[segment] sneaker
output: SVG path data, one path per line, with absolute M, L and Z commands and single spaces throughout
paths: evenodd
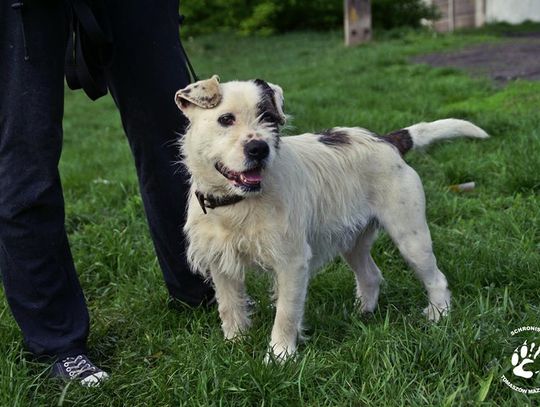
M 89 387 L 96 387 L 109 378 L 109 375 L 90 361 L 86 355 L 81 354 L 73 357 L 67 357 L 55 363 L 52 369 L 52 376 L 54 377 L 71 380 L 78 380 L 82 386 Z

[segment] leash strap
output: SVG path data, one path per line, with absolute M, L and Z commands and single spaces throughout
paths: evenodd
M 83 0 L 69 0 L 69 34 L 65 57 L 65 70 L 66 82 L 71 90 L 82 89 L 92 101 L 107 94 L 108 90 L 105 75 L 103 69 L 112 57 L 112 42 L 98 22 L 89 4 Z M 199 80 L 183 46 L 180 40 L 180 50 L 185 61 L 191 79 L 194 83 Z M 179 23 L 181 27 L 184 21 L 184 15 L 179 15 Z M 16 3 L 14 8 L 23 6 L 21 1 L 20 6 Z
M 93 12 L 88 4 L 83 0 L 70 0 L 69 34 L 65 57 L 65 68 L 66 82 L 71 90 L 82 89 L 92 101 L 107 94 L 107 85 L 103 68 L 111 57 L 111 41 L 106 35 L 97 21 Z
M 180 49 L 184 57 L 189 74 L 193 83 L 199 81 L 199 79 L 195 72 L 195 71 L 190 61 L 184 48 L 181 39 L 180 42 Z M 180 28 L 181 28 L 185 19 L 185 15 L 179 15 L 179 22 Z

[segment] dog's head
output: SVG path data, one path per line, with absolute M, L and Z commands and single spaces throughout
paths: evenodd
M 175 99 L 178 106 L 188 119 L 190 124 L 182 142 L 182 147 L 185 163 L 197 185 L 210 193 L 232 193 L 242 195 L 258 193 L 264 182 L 265 169 L 271 164 L 279 148 L 279 126 L 285 124 L 286 117 L 283 112 L 283 93 L 280 87 L 259 79 L 251 81 L 236 81 L 220 84 L 218 78 L 215 74 L 212 78 L 194 83 L 176 92 Z

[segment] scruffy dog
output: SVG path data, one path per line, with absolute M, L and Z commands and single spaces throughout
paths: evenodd
M 190 123 L 181 145 L 185 164 L 191 176 L 191 188 L 185 232 L 189 242 L 187 254 L 192 268 L 212 277 L 224 334 L 227 339 L 237 338 L 250 324 L 244 284 L 244 271 L 252 266 L 271 271 L 275 278 L 276 314 L 271 336 L 269 357 L 281 360 L 295 354 L 297 337 L 301 331 L 308 281 L 313 272 L 338 255 L 342 255 L 355 273 L 357 294 L 361 312 L 372 312 L 376 307 L 382 275 L 369 253 L 379 227 L 385 229 L 427 290 L 429 304 L 424 311 L 428 318 L 435 321 L 450 309 L 450 294 L 445 276 L 437 267 L 425 214 L 425 198 L 419 175 L 401 158 L 408 150 L 428 145 L 433 141 L 463 136 L 478 138 L 489 137 L 483 130 L 466 121 L 451 119 L 416 124 L 381 137 L 363 128 L 335 128 L 318 133 L 280 138 L 279 129 L 287 121 L 283 109 L 283 93 L 280 87 L 261 80 L 221 83 L 217 76 L 194 83 L 177 92 L 174 99 Z

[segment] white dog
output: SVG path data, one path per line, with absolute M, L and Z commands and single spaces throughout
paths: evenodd
M 237 338 L 250 324 L 244 285 L 244 270 L 255 267 L 272 272 L 275 276 L 276 314 L 271 336 L 269 356 L 283 359 L 295 353 L 297 338 L 301 331 L 308 281 L 312 273 L 341 253 L 356 275 L 356 292 L 362 312 L 372 312 L 376 307 L 382 276 L 369 253 L 380 226 L 386 230 L 427 290 L 429 305 L 424 311 L 430 320 L 437 320 L 450 309 L 450 294 L 445 276 L 437 267 L 425 214 L 425 200 L 422 184 L 416 172 L 404 162 L 401 155 L 410 149 L 425 146 L 437 140 L 463 136 L 482 138 L 489 137 L 483 130 L 466 121 L 449 119 L 417 124 L 381 137 L 363 128 L 335 128 L 319 133 L 279 138 L 279 126 L 285 123 L 281 87 L 260 80 L 222 83 L 215 77 L 192 84 L 177 92 L 174 99 L 190 123 L 181 145 L 185 164 L 191 176 L 191 188 L 185 232 L 189 242 L 187 255 L 193 269 L 211 276 L 215 289 L 223 331 L 227 339 Z

